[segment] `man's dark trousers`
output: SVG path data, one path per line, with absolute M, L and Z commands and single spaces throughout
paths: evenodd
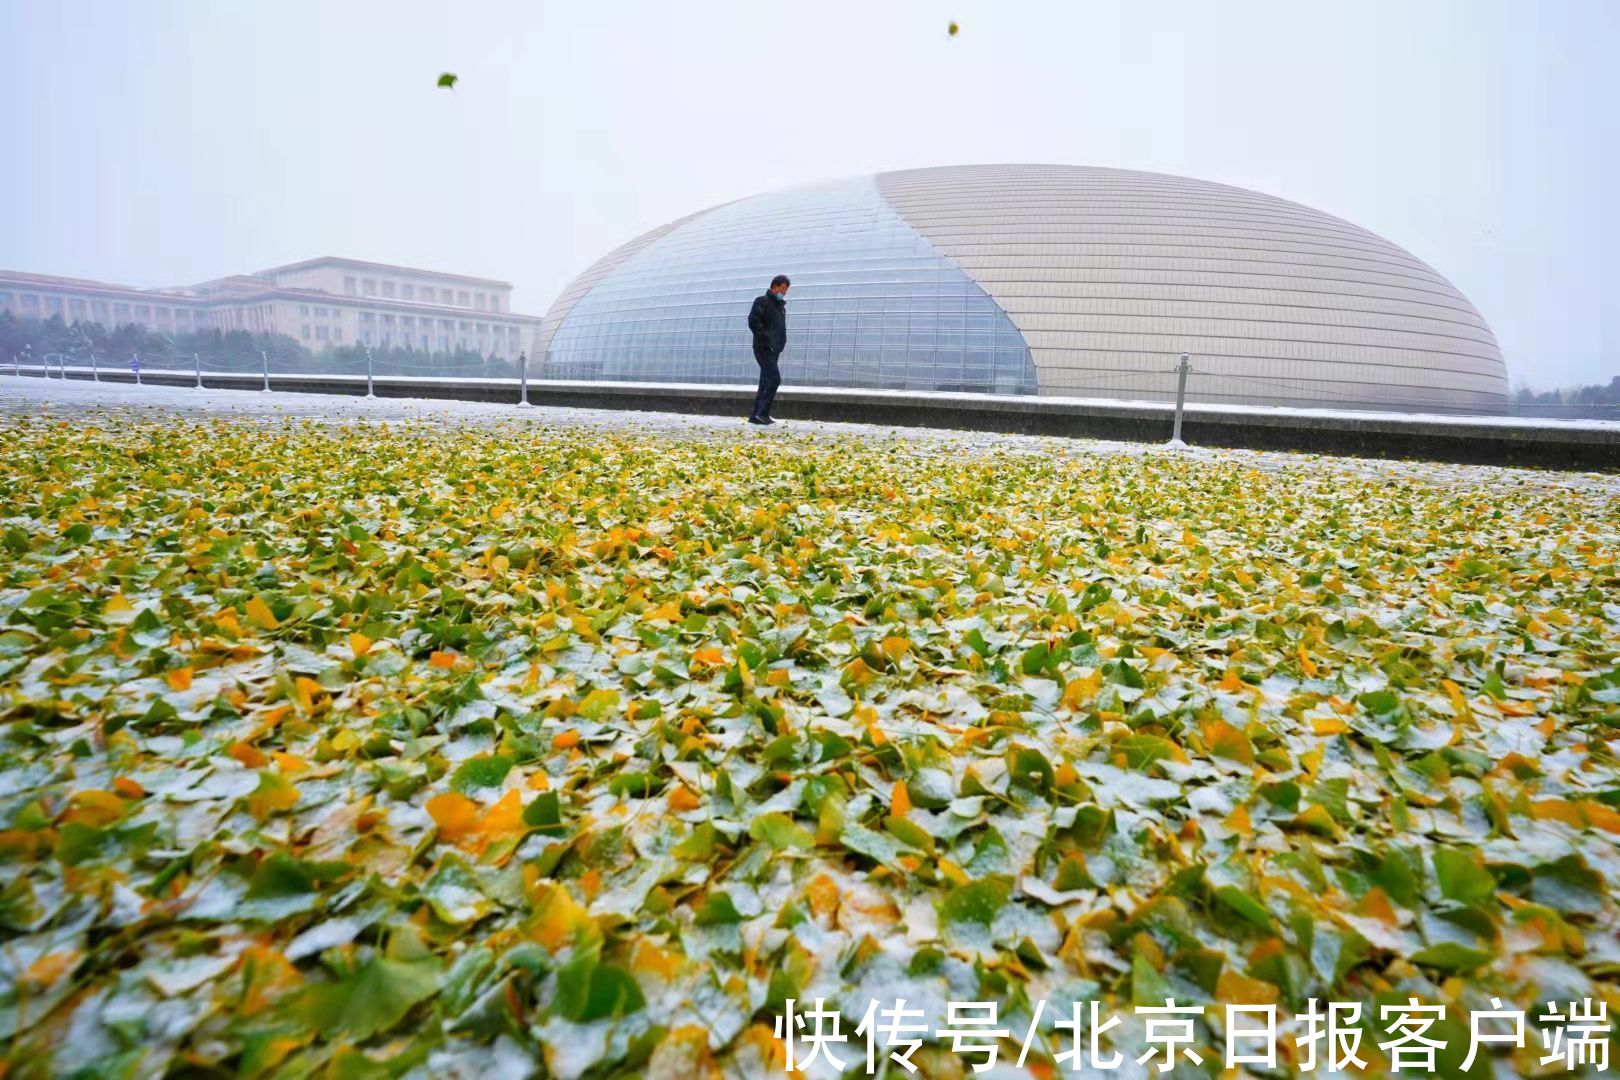
M 778 365 L 779 353 L 773 352 L 757 342 L 754 346 L 755 359 L 760 368 L 760 379 L 752 413 L 753 417 L 762 419 L 768 418 L 776 393 L 781 381 Z

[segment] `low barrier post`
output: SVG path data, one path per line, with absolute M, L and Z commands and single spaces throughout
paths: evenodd
M 1178 383 L 1172 437 L 1167 446 L 1173 449 L 1185 449 L 1187 445 L 1182 438 L 1182 428 L 1186 382 L 1190 369 L 1190 354 L 1183 353 L 1175 370 L 1178 375 Z
M 204 389 L 199 353 L 194 352 L 195 382 L 195 389 L 200 391 Z
M 368 343 L 364 345 L 367 363 L 367 386 L 366 399 L 372 399 L 375 397 L 373 372 L 374 364 L 372 352 Z
M 526 352 L 520 352 L 519 364 L 520 368 L 520 381 L 521 393 L 519 405 L 523 407 L 527 407 L 531 404 L 528 399 L 527 384 L 527 361 Z
M 93 381 L 99 383 L 99 368 L 95 349 L 92 345 L 89 350 L 92 371 Z
M 266 350 L 261 350 L 261 355 L 263 379 L 263 383 L 262 392 L 271 392 L 270 375 L 267 354 Z
M 131 368 L 134 374 L 136 386 L 142 385 L 140 364 L 138 351 L 131 354 Z

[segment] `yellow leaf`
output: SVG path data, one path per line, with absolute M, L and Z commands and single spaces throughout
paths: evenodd
M 1216 1000 L 1232 1004 L 1259 1005 L 1276 1004 L 1279 994 L 1277 987 L 1271 983 L 1244 975 L 1230 968 L 1225 968 L 1218 978 L 1215 993 Z
M 1251 836 L 1253 831 L 1250 814 L 1246 806 L 1238 805 L 1226 818 L 1224 824 L 1233 831 L 1245 837 Z
M 643 621 L 662 621 L 675 622 L 681 620 L 681 611 L 678 601 L 672 600 L 656 607 L 648 609 L 642 616 Z
M 443 793 L 430 798 L 424 807 L 436 824 L 439 839 L 449 843 L 456 843 L 469 836 L 476 830 L 480 814 L 478 804 L 465 796 L 454 793 Z
M 298 676 L 294 681 L 294 699 L 301 711 L 308 714 L 314 710 L 315 702 L 322 689 L 318 683 L 306 676 Z
M 1243 692 L 1248 685 L 1243 681 L 1235 668 L 1228 668 L 1217 687 L 1220 690 L 1233 693 Z
M 1222 720 L 1214 719 L 1203 725 L 1202 734 L 1205 743 L 1214 755 L 1247 764 L 1254 764 L 1254 752 L 1252 743 L 1246 734 Z
M 367 654 L 374 642 L 364 633 L 356 632 L 348 635 L 348 644 L 354 657 L 358 658 Z
M 262 771 L 258 788 L 247 797 L 248 811 L 262 821 L 273 813 L 289 809 L 295 805 L 299 798 L 299 791 L 293 784 L 277 773 Z
M 898 663 L 906 654 L 910 647 L 910 641 L 903 636 L 893 635 L 883 639 L 881 646 L 882 650 L 892 662 Z
M 1314 733 L 1322 736 L 1341 734 L 1349 729 L 1348 724 L 1343 720 L 1336 718 L 1313 718 L 1312 723 Z
M 1297 654 L 1302 670 L 1307 677 L 1316 677 L 1319 671 L 1318 666 L 1307 653 L 1303 641 L 1297 645 Z
M 1100 671 L 1094 671 L 1089 674 L 1069 681 L 1065 686 L 1061 701 L 1062 705 L 1071 710 L 1077 711 L 1097 694 L 1102 684 L 1102 675 Z
M 62 818 L 63 824 L 75 822 L 97 828 L 102 828 L 123 816 L 127 805 L 124 800 L 112 792 L 92 789 L 73 793 L 69 800 L 70 809 Z
M 244 609 L 249 623 L 267 630 L 273 630 L 279 628 L 279 622 L 269 606 L 256 595 L 247 601 Z
M 556 884 L 546 887 L 536 903 L 536 914 L 532 931 L 536 940 L 550 951 L 555 952 L 572 943 L 577 932 L 591 924 L 589 912 L 575 901 L 564 885 Z

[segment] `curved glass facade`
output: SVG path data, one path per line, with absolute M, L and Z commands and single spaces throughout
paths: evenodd
M 815 187 L 764 195 L 717 207 L 661 234 L 609 270 L 573 303 L 545 346 L 542 378 L 752 384 L 758 377 L 745 320 L 751 303 L 779 272 L 793 280 L 788 302 L 789 341 L 781 365 L 785 384 L 1032 394 L 1038 389 L 1035 369 L 1025 338 L 986 292 L 899 216 L 867 177 Z

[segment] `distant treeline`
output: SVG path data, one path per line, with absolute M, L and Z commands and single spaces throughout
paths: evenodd
M 68 366 L 91 364 L 92 349 L 98 365 L 127 369 L 137 355 L 143 369 L 192 368 L 198 357 L 205 371 L 260 371 L 266 357 L 273 372 L 364 374 L 367 366 L 365 348 L 359 344 L 329 347 L 317 353 L 287 335 L 209 329 L 170 335 L 131 323 L 109 328 L 98 322 L 82 321 L 67 322 L 58 314 L 47 319 L 19 318 L 8 311 L 0 312 L 0 371 L 10 374 L 16 357 L 38 369 L 50 355 L 53 368 L 61 355 Z M 518 365 L 502 358 L 481 355 L 474 350 L 430 351 L 396 347 L 372 346 L 376 374 L 516 376 Z
M 1607 382 L 1539 392 L 1522 385 L 1514 392 L 1510 410 L 1517 415 L 1572 418 L 1620 419 L 1620 374 Z

